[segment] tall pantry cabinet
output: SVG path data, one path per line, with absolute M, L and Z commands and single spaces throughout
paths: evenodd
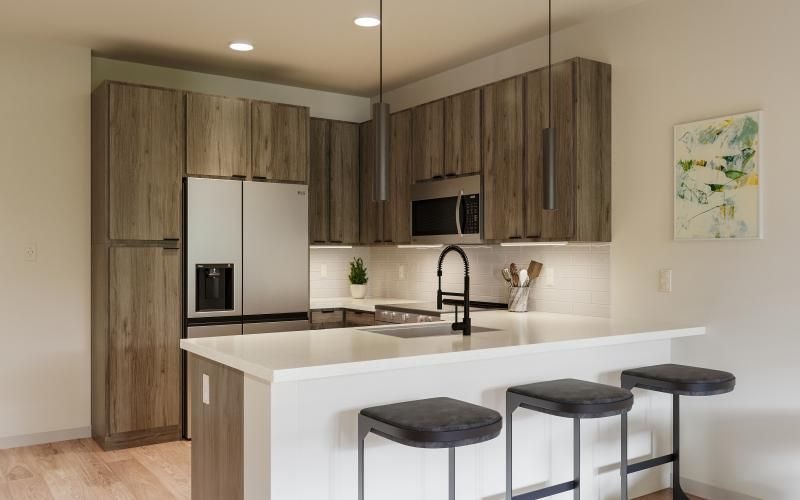
M 96 89 L 92 96 L 92 313 L 92 434 L 105 450 L 179 439 L 181 434 L 181 364 L 179 344 L 181 333 L 181 179 L 184 171 L 185 139 L 184 93 L 180 91 L 107 82 Z

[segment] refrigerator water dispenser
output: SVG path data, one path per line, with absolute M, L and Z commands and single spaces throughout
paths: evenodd
M 196 298 L 195 303 L 197 312 L 234 310 L 234 264 L 197 264 L 195 269 L 196 277 Z

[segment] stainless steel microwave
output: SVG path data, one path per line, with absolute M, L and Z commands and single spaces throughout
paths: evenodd
M 411 202 L 411 226 L 412 242 L 422 244 L 436 243 L 451 244 L 468 244 L 481 243 L 483 239 L 482 183 L 480 175 L 468 176 L 420 183 L 412 185 Z

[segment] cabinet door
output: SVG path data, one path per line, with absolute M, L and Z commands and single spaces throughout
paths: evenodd
M 367 245 L 382 241 L 383 207 L 381 202 L 374 201 L 375 140 L 373 123 L 369 121 L 361 124 L 359 134 L 360 164 L 359 168 L 360 174 L 360 210 L 359 225 L 360 243 Z
M 397 244 L 402 243 L 409 243 L 411 239 L 410 218 L 411 162 L 412 151 L 411 142 L 412 114 L 411 109 L 391 115 L 391 160 L 389 200 L 386 202 L 384 216 L 383 241 Z
M 161 428 L 180 425 L 180 392 L 181 366 L 179 342 L 181 335 L 181 259 L 179 250 L 156 247 L 112 247 L 110 251 L 109 294 L 108 382 L 109 426 L 110 434 Z
M 553 109 L 552 120 L 555 131 L 556 211 L 543 211 L 543 187 L 542 182 L 543 160 L 541 127 L 537 131 L 529 121 L 528 130 L 528 168 L 529 178 L 526 184 L 527 194 L 529 198 L 526 213 L 526 221 L 530 236 L 536 236 L 537 218 L 541 220 L 540 237 L 545 240 L 569 240 L 575 236 L 576 207 L 576 157 L 575 82 L 575 61 L 569 61 L 553 66 Z M 534 92 L 528 104 L 529 120 L 534 109 L 539 109 L 539 127 L 547 126 L 548 95 L 547 90 L 548 74 L 547 70 L 540 70 L 533 79 L 529 74 L 528 89 L 529 93 Z
M 309 108 L 264 102 L 253 102 L 252 107 L 253 172 L 253 177 L 269 180 L 303 183 L 308 183 L 309 155 L 309 133 L 310 121 Z
M 412 130 L 413 140 L 414 182 L 422 181 L 444 177 L 444 101 L 440 100 L 413 108 Z
M 334 243 L 345 243 L 349 244 L 358 243 L 359 235 L 359 125 L 335 121 L 330 123 L 330 241 Z
M 188 175 L 204 175 L 228 177 L 237 176 L 248 177 L 250 162 L 250 106 L 248 101 L 243 99 L 195 94 L 188 94 L 186 104 L 186 166 Z
M 330 124 L 328 120 L 310 119 L 310 166 L 309 189 L 309 241 L 313 243 L 326 243 L 329 239 L 329 231 L 330 157 Z
M 482 147 L 484 178 L 484 197 L 485 239 L 490 240 L 502 240 L 517 239 L 523 237 L 523 221 L 524 217 L 523 192 L 524 131 L 523 115 L 524 77 L 516 77 L 483 87 L 483 122 Z
M 184 113 L 182 92 L 118 84 L 113 84 L 110 89 L 109 106 L 109 175 L 110 205 L 109 238 L 115 240 L 151 240 L 174 239 L 179 237 L 181 224 L 181 179 L 184 168 Z
M 476 89 L 453 96 L 447 97 L 444 104 L 444 122 L 445 126 L 444 151 L 444 176 L 476 174 L 481 172 L 480 111 L 481 107 L 480 98 L 480 90 Z

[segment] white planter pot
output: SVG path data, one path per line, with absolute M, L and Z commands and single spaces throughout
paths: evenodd
M 357 299 L 365 299 L 367 292 L 367 286 L 364 284 L 357 285 L 351 283 L 350 288 L 351 297 Z

